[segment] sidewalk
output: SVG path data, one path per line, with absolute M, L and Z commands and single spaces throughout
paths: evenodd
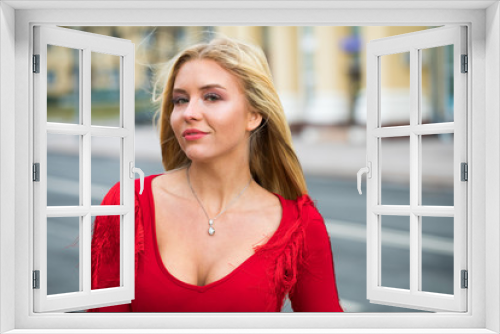
M 360 127 L 354 127 L 334 130 L 330 129 L 321 129 L 307 130 L 293 138 L 294 146 L 305 173 L 315 175 L 339 177 L 355 180 L 358 170 L 366 165 L 366 134 L 364 129 Z M 422 144 L 422 182 L 427 186 L 453 186 L 453 140 L 446 141 L 426 136 Z M 382 179 L 386 181 L 409 184 L 410 163 L 409 148 L 409 138 L 388 138 L 382 140 L 382 149 L 380 154 Z
M 293 137 L 294 147 L 305 173 L 311 175 L 346 178 L 355 181 L 358 170 L 365 166 L 366 146 L 366 136 L 362 127 L 330 129 L 322 128 L 308 129 Z M 452 186 L 453 155 L 452 144 L 435 138 L 429 138 L 424 141 L 422 155 L 423 183 L 427 185 L 440 186 Z M 386 181 L 409 183 L 409 140 L 406 138 L 402 139 L 383 139 L 381 157 L 383 162 L 382 169 L 382 179 Z M 136 131 L 136 159 L 161 163 L 161 155 L 158 137 L 152 126 L 137 126 Z M 97 138 L 93 139 L 93 155 L 114 156 L 113 152 L 119 153 L 116 143 L 108 138 Z M 50 142 L 50 148 L 59 151 L 68 151 L 68 141 Z

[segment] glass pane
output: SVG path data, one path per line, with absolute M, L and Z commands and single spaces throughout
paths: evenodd
M 47 206 L 76 206 L 80 205 L 80 161 L 79 153 L 80 141 L 80 136 L 73 135 L 47 134 Z
M 113 126 L 117 127 L 120 126 L 120 56 L 91 52 L 91 113 L 91 125 Z
M 80 217 L 58 217 L 56 218 L 47 218 L 47 293 L 48 295 L 80 291 L 79 270 L 79 258 L 80 254 L 79 247 L 79 241 Z
M 454 264 L 453 250 L 454 234 L 454 219 L 450 217 L 422 217 L 422 291 L 441 293 L 448 294 L 453 294 Z
M 381 216 L 381 286 L 405 289 L 410 289 L 410 234 L 409 230 L 410 224 L 410 220 L 409 216 Z
M 79 83 L 80 79 L 79 68 L 79 56 L 80 50 L 63 47 L 59 46 L 47 45 L 47 122 L 71 123 L 80 124 L 79 109 Z
M 91 173 L 92 185 L 91 183 L 92 195 L 92 205 L 100 205 L 105 196 L 113 185 L 120 181 L 120 166 L 121 138 L 113 137 L 92 137 L 91 142 L 92 148 Z M 120 205 L 122 200 L 118 197 L 112 202 L 107 201 L 107 205 Z
M 409 125 L 410 121 L 410 52 L 381 56 L 380 63 L 381 89 L 380 94 L 381 122 L 381 126 L 386 126 Z
M 410 142 L 409 137 L 393 137 L 389 138 L 382 138 L 381 141 L 379 166 L 381 173 L 381 205 L 410 205 L 410 190 L 409 192 L 410 180 L 409 176 L 410 168 L 409 160 Z
M 116 215 L 110 216 L 96 216 L 92 218 L 92 288 L 93 290 L 120 286 L 120 258 L 121 220 L 121 216 Z
M 453 66 L 454 58 L 453 45 L 448 45 L 421 50 L 422 77 L 421 82 L 421 107 L 422 123 L 454 122 L 454 75 Z
M 454 198 L 453 194 L 454 188 L 454 134 L 441 134 L 439 135 L 427 135 L 421 136 L 422 150 L 421 148 L 422 160 L 422 205 L 447 206 L 454 206 Z

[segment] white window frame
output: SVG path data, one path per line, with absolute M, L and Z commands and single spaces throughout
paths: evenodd
M 152 2 L 146 1 L 6 1 L 0 2 L 0 108 L 0 255 L 0 333 L 22 333 L 53 332 L 77 332 L 76 328 L 88 328 L 86 332 L 103 333 L 114 329 L 127 329 L 128 333 L 144 333 L 145 329 L 130 330 L 140 327 L 161 329 L 170 326 L 162 332 L 181 332 L 175 328 L 188 328 L 183 333 L 201 333 L 205 328 L 217 332 L 237 332 L 236 328 L 242 328 L 241 332 L 394 333 L 500 333 L 500 261 L 498 255 L 500 251 L 499 207 L 500 197 L 500 116 L 500 11 L 498 1 L 293 1 L 218 1 L 211 2 L 179 1 Z M 31 96 L 33 87 L 29 73 L 33 24 L 82 25 L 366 25 L 467 25 L 469 33 L 469 68 L 468 125 L 469 175 L 470 179 L 468 193 L 469 248 L 468 266 L 469 270 L 468 313 L 409 314 L 373 313 L 332 314 L 324 313 L 296 314 L 145 314 L 33 314 L 31 282 L 32 258 L 32 184 L 30 180 L 33 132 Z M 137 7 L 150 8 L 141 11 Z

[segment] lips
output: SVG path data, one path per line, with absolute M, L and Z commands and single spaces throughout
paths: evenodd
M 194 140 L 199 139 L 203 137 L 209 133 L 196 129 L 186 129 L 182 134 L 183 137 L 187 140 Z

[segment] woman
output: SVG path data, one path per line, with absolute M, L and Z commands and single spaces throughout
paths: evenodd
M 159 121 L 162 158 L 166 173 L 146 177 L 144 194 L 136 195 L 136 277 L 135 298 L 131 304 L 101 308 L 92 311 L 192 312 L 247 312 L 280 311 L 287 294 L 295 311 L 342 311 L 338 300 L 330 242 L 323 220 L 308 196 L 303 173 L 292 147 L 290 132 L 264 55 L 259 48 L 229 39 L 216 39 L 207 44 L 199 44 L 184 50 L 171 63 L 163 94 Z M 99 218 L 96 223 L 92 246 L 93 271 L 92 284 L 94 289 L 119 286 L 118 250 L 118 222 L 112 218 Z M 104 199 L 103 204 L 114 204 L 119 198 L 119 185 L 115 185 Z

